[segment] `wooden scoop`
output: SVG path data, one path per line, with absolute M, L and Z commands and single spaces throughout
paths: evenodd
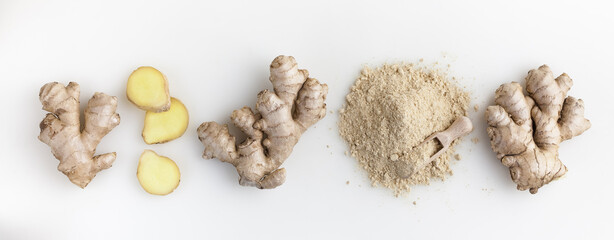
M 417 148 L 431 140 L 436 139 L 440 142 L 443 147 L 433 155 L 426 161 L 421 161 L 412 167 L 405 163 L 398 163 L 406 166 L 397 166 L 397 173 L 400 177 L 404 178 L 408 178 L 415 173 L 421 170 L 428 164 L 429 164 L 436 159 L 449 148 L 450 144 L 456 139 L 466 135 L 473 130 L 473 126 L 471 121 L 468 117 L 462 116 L 456 119 L 450 127 L 443 131 L 434 133 L 418 145 L 415 147 Z

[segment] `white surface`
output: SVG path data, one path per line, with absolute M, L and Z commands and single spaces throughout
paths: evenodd
M 311 238 L 376 239 L 470 238 L 483 239 L 614 239 L 612 177 L 613 97 L 613 5 L 607 1 L 589 3 L 514 1 L 493 2 L 427 1 L 412 3 L 408 1 L 276 1 L 219 1 L 203 2 L 167 1 L 32 1 L 4 0 L 0 2 L 0 75 L 3 83 L 0 173 L 0 239 L 210 239 L 227 238 L 280 239 Z M 463 158 L 453 165 L 454 175 L 445 181 L 415 188 L 408 196 L 395 198 L 389 190 L 372 187 L 355 160 L 343 154 L 347 147 L 336 131 L 337 112 L 362 66 L 399 61 L 417 62 L 422 57 L 426 63 L 450 63 L 453 75 L 472 93 L 472 103 L 480 106 L 479 112 L 470 114 L 476 128 L 458 149 Z M 201 160 L 202 147 L 195 130 L 202 121 L 226 122 L 232 110 L 253 104 L 257 92 L 268 87 L 268 64 L 279 54 L 294 55 L 302 68 L 329 85 L 328 106 L 334 112 L 307 131 L 284 166 L 289 171 L 286 183 L 277 189 L 265 191 L 238 186 L 235 168 L 218 160 Z M 565 71 L 575 80 L 570 95 L 584 99 L 592 128 L 582 135 L 562 144 L 560 155 L 570 172 L 562 179 L 540 189 L 538 195 L 517 191 L 506 170 L 496 159 L 489 146 L 483 118 L 484 107 L 491 102 L 495 89 L 504 82 L 522 81 L 528 70 L 547 62 L 557 75 Z M 56 170 L 57 163 L 47 146 L 37 140 L 39 123 L 44 115 L 37 97 L 40 86 L 49 81 L 78 81 L 83 105 L 96 90 L 120 97 L 121 124 L 99 144 L 98 153 L 117 151 L 118 158 L 112 168 L 102 172 L 82 191 Z M 144 144 L 140 135 L 144 113 L 126 101 L 124 85 L 131 71 L 141 65 L 154 65 L 169 77 L 171 94 L 182 100 L 191 112 L 190 126 L 184 136 L 167 144 L 151 146 Z M 143 192 L 135 176 L 137 159 L 143 149 L 152 149 L 177 161 L 183 177 L 178 190 L 164 198 Z M 468 140 L 479 137 L 477 145 Z

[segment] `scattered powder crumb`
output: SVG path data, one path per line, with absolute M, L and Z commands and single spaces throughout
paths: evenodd
M 348 151 L 344 151 L 344 155 L 346 156 L 350 155 L 348 153 Z
M 470 140 L 475 144 L 477 144 L 479 142 L 479 138 L 477 137 L 475 137 Z
M 330 145 L 326 145 L 326 148 L 330 148 Z
M 460 154 L 455 154 L 454 157 L 456 160 L 461 160 L 461 158 Z
M 334 111 L 332 110 L 329 111 L 330 114 L 334 114 Z
M 346 97 L 346 104 L 340 111 L 339 130 L 341 135 L 350 146 L 351 156 L 357 159 L 361 167 L 366 170 L 373 185 L 380 185 L 393 189 L 396 196 L 409 191 L 411 185 L 429 183 L 430 179 L 443 179 L 452 172 L 449 166 L 450 157 L 458 140 L 456 140 L 444 154 L 421 170 L 408 177 L 407 172 L 408 166 L 414 166 L 420 161 L 424 161 L 441 148 L 441 144 L 436 139 L 415 147 L 434 132 L 446 130 L 458 116 L 466 116 L 470 101 L 469 94 L 450 82 L 446 74 L 438 70 L 430 70 L 424 67 L 419 68 L 411 64 L 395 64 L 393 65 L 384 65 L 376 69 L 365 67 Z
M 413 201 L 413 205 L 416 205 L 417 204 L 416 201 Z
M 476 103 L 476 106 L 475 104 L 473 108 L 475 112 L 478 112 L 479 111 L 479 107 Z
M 347 182 L 346 180 L 346 185 L 349 185 L 350 183 L 349 179 Z

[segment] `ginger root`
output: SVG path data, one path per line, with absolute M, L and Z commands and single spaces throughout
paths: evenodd
M 558 154 L 559 143 L 581 134 L 592 126 L 590 121 L 584 118 L 584 105 L 583 100 L 565 96 L 572 85 L 572 80 L 565 72 L 555 79 L 549 67 L 544 65 L 536 69 L 530 70 L 526 79 L 526 89 L 529 96 L 524 96 L 521 85 L 515 82 L 501 85 L 496 91 L 495 96 L 496 105 L 488 107 L 485 114 L 488 124 L 487 132 L 490 138 L 492 149 L 497 153 L 497 157 L 505 166 L 509 168 L 512 180 L 517 184 L 517 189 L 523 191 L 529 189 L 532 194 L 537 193 L 538 189 L 548 183 L 561 177 L 567 172 L 567 168 L 560 160 Z
M 325 116 L 326 112 L 325 100 L 328 89 L 327 84 L 320 84 L 316 79 L 308 77 L 308 70 L 299 69 L 294 58 L 290 56 L 277 56 L 270 65 L 270 79 L 275 91 L 263 90 L 258 94 L 255 114 L 248 106 L 232 112 L 231 119 L 234 125 L 247 135 L 247 139 L 237 146 L 234 137 L 229 134 L 227 125 L 221 125 L 215 122 L 204 122 L 197 130 L 199 138 L 205 147 L 203 158 L 207 159 L 214 158 L 234 165 L 239 175 L 239 183 L 244 186 L 253 186 L 263 189 L 270 189 L 279 186 L 285 181 L 286 173 L 285 168 L 279 168 L 291 153 L 293 148 L 305 130 Z
M 79 96 L 80 92 L 78 83 L 70 82 L 66 87 L 56 82 L 44 84 L 41 89 L 39 95 L 44 110 L 49 112 L 40 124 L 41 131 L 38 138 L 44 143 L 50 146 L 52 153 L 59 161 L 58 170 L 67 175 L 70 181 L 82 188 L 86 187 L 99 171 L 109 168 L 115 160 L 116 152 L 94 156 L 96 147 L 104 136 L 120 123 L 120 116 L 116 113 L 117 101 L 116 97 L 97 92 L 88 102 L 84 117 L 85 121 L 82 130 L 80 121 Z
M 160 156 L 151 150 L 145 150 L 140 157 L 137 169 L 137 178 L 140 184 L 145 191 L 151 194 L 158 195 L 166 195 L 171 193 L 178 187 L 180 180 L 180 172 L 178 167 L 174 161 L 169 158 L 162 156 Z
M 171 98 L 171 104 L 169 110 L 162 112 L 155 112 L 147 111 L 142 133 L 143 140 L 148 144 L 164 143 L 172 140 L 178 138 L 183 135 L 187 128 L 189 121 L 188 111 L 181 101 L 175 98 Z
M 131 73 L 128 79 L 126 91 L 127 98 L 140 109 L 155 112 L 160 112 L 167 111 L 171 105 L 171 100 L 168 87 L 168 82 L 164 74 L 152 67 L 140 67 Z

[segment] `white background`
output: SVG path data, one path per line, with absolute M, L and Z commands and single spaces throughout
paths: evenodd
M 612 141 L 613 103 L 614 6 L 607 2 L 468 1 L 335 1 L 42 1 L 0 0 L 0 76 L 2 84 L 0 179 L 0 239 L 242 239 L 294 239 L 298 238 L 389 239 L 471 238 L 482 239 L 614 239 L 614 214 Z M 425 63 L 450 63 L 452 75 L 472 94 L 472 104 L 479 104 L 480 111 L 470 113 L 476 129 L 458 148 L 463 160 L 453 163 L 454 174 L 444 182 L 435 181 L 429 186 L 415 187 L 409 195 L 395 198 L 390 190 L 373 187 L 355 160 L 343 154 L 348 148 L 337 133 L 338 110 L 362 67 L 397 61 L 416 62 L 422 57 Z M 195 130 L 204 121 L 227 122 L 230 112 L 245 105 L 253 106 L 257 92 L 268 87 L 268 65 L 279 54 L 294 55 L 300 66 L 329 86 L 328 107 L 334 111 L 305 133 L 284 166 L 289 171 L 286 183 L 273 191 L 238 186 L 236 170 L 229 164 L 200 158 L 203 149 Z M 498 162 L 488 143 L 483 115 L 485 107 L 491 103 L 495 89 L 502 83 L 523 80 L 528 70 L 547 62 L 556 75 L 566 71 L 575 81 L 569 95 L 584 99 L 587 117 L 593 122 L 591 130 L 561 145 L 560 157 L 570 170 L 564 178 L 540 189 L 538 195 L 517 191 L 505 167 Z M 47 146 L 38 140 L 39 124 L 45 114 L 38 99 L 39 87 L 51 81 L 80 83 L 82 106 L 96 90 L 118 96 L 121 124 L 103 139 L 96 152 L 117 152 L 118 157 L 112 168 L 101 172 L 85 190 L 78 188 L 56 169 L 58 163 Z M 184 137 L 162 145 L 147 146 L 140 137 L 144 112 L 131 105 L 125 97 L 125 83 L 131 71 L 142 65 L 153 65 L 168 76 L 171 95 L 183 101 L 190 111 L 190 124 Z M 182 173 L 181 183 L 174 193 L 163 197 L 151 195 L 142 190 L 135 176 L 138 158 L 144 148 L 175 159 Z M 476 137 L 480 140 L 474 144 L 469 139 Z

